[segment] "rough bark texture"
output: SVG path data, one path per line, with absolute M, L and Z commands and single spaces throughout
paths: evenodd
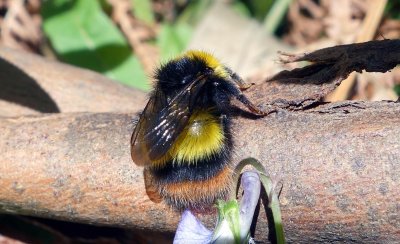
M 272 106 L 292 110 L 304 110 L 319 103 L 325 96 L 331 92 L 353 71 L 360 72 L 364 70 L 368 72 L 386 72 L 394 68 L 400 61 L 400 40 L 385 40 L 381 41 L 375 41 L 331 47 L 322 49 L 309 53 L 299 55 L 285 54 L 281 54 L 281 62 L 286 63 L 304 61 L 312 62 L 307 66 L 288 71 L 282 71 L 266 80 L 266 83 L 259 87 L 255 87 L 254 91 L 250 91 L 255 99 L 261 103 L 266 103 Z
M 272 105 L 279 111 L 263 118 L 251 119 L 244 113 L 234 119 L 233 129 L 236 146 L 232 163 L 237 163 L 243 158 L 252 156 L 263 162 L 273 178 L 284 185 L 280 197 L 284 225 L 288 241 L 298 243 L 335 241 L 362 242 L 395 242 L 400 240 L 400 169 L 398 165 L 400 158 L 400 116 L 400 104 L 392 102 L 349 102 L 329 104 L 319 104 L 320 94 L 333 89 L 337 83 L 329 82 L 318 88 L 315 84 L 285 84 L 281 82 L 268 82 L 248 90 L 249 96 L 265 108 Z M 11 82 L 14 74 L 4 75 L 7 70 L 19 68 L 16 73 L 28 74 L 50 99 L 43 101 L 45 105 L 52 101 L 60 111 L 91 111 L 91 113 L 47 114 L 37 116 L 5 118 L 0 121 L 0 211 L 103 225 L 123 226 L 138 229 L 174 232 L 180 215 L 163 204 L 155 204 L 149 200 L 145 192 L 141 168 L 135 166 L 130 159 L 129 140 L 133 128 L 132 119 L 136 111 L 142 108 L 145 95 L 116 84 L 91 72 L 84 71 L 5 49 L 0 49 L 2 57 L 0 65 L 1 82 L 8 82 L 6 88 L 24 81 Z M 255 238 L 264 242 L 268 232 L 265 215 L 260 215 Z M 101 80 L 96 95 L 93 99 L 77 93 L 81 87 L 89 86 L 88 91 L 92 89 L 92 80 Z M 104 110 L 98 110 L 97 104 L 102 100 L 110 101 Z M 211 227 L 214 220 L 212 216 L 201 216 Z M 93 113 L 101 111 L 120 111 L 130 108 L 132 112 Z M 1 97 L 6 105 L 13 106 L 13 100 Z M 109 90 L 114 91 L 115 97 L 106 97 Z M 26 114 L 26 111 L 17 111 L 11 115 Z M 65 97 L 74 86 L 76 91 Z M 57 112 L 51 104 L 49 112 Z M 32 109 L 41 111 L 42 105 Z
M 398 165 L 400 154 L 399 103 L 358 103 L 362 108 L 351 106 L 334 108 L 327 105 L 305 112 L 281 112 L 258 120 L 236 119 L 234 128 L 236 143 L 234 163 L 246 157 L 252 156 L 261 160 L 275 179 L 281 179 L 283 190 L 280 197 L 287 237 L 293 242 L 304 241 L 342 240 L 353 241 L 400 240 L 400 214 L 400 171 Z M 0 155 L 0 198 L 1 210 L 7 212 L 58 218 L 74 221 L 167 231 L 175 231 L 179 216 L 163 204 L 155 204 L 148 200 L 143 185 L 142 169 L 135 166 L 131 161 L 129 153 L 129 139 L 132 128 L 131 120 L 132 114 L 105 113 L 101 114 L 76 114 L 46 115 L 40 117 L 4 119 L 0 121 L 0 147 L 3 151 Z M 261 238 L 268 230 L 260 229 L 256 237 Z M 265 222 L 267 218 L 261 217 L 258 221 Z

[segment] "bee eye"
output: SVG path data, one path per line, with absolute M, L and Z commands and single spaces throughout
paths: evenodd
M 219 82 L 213 82 L 213 85 L 216 86 L 214 87 L 219 86 Z

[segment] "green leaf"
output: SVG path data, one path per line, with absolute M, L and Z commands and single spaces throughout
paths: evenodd
M 131 0 L 131 4 L 133 11 L 135 17 L 149 24 L 153 24 L 155 21 L 154 15 L 152 7 L 152 3 L 151 0 Z
M 48 0 L 43 2 L 42 9 L 43 24 L 45 33 L 51 42 L 53 48 L 60 59 L 65 62 L 82 67 L 88 68 L 102 73 L 125 84 L 131 85 L 141 89 L 147 90 L 149 87 L 146 76 L 139 62 L 132 52 L 124 37 L 117 28 L 103 12 L 98 1 L 90 0 Z
M 159 36 L 157 40 L 157 45 L 160 49 L 161 58 L 163 61 L 168 60 L 174 57 L 184 51 L 191 37 L 192 31 L 189 25 L 182 23 L 173 25 L 169 24 L 162 24 L 161 29 Z
M 218 201 L 217 202 L 218 218 L 218 222 L 216 230 L 218 230 L 220 225 L 223 221 L 227 221 L 227 222 L 232 233 L 235 241 L 235 243 L 240 243 L 240 222 L 239 209 L 239 205 L 236 199 L 235 199 L 225 202 L 220 200 Z
M 253 167 L 259 172 L 260 180 L 264 188 L 265 192 L 268 197 L 269 203 L 267 207 L 271 210 L 272 214 L 272 223 L 274 227 L 276 240 L 278 244 L 282 244 L 286 243 L 285 238 L 284 230 L 282 222 L 280 207 L 278 196 L 275 192 L 273 183 L 270 177 L 267 176 L 266 170 L 262 164 L 255 158 L 246 158 L 239 162 L 234 171 L 236 176 L 233 182 L 238 182 L 241 172 L 247 165 L 251 165 Z M 232 191 L 230 199 L 236 199 L 236 195 L 237 189 L 236 191 Z

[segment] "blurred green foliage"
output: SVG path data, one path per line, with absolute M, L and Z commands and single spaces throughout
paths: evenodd
M 55 53 L 60 60 L 74 65 L 94 70 L 123 83 L 144 90 L 148 90 L 149 86 L 146 75 L 139 61 L 132 51 L 124 36 L 109 16 L 111 9 L 106 0 L 43 0 L 42 12 L 44 31 Z M 158 36 L 153 43 L 160 50 L 160 60 L 165 61 L 179 54 L 184 51 L 190 40 L 195 25 L 199 22 L 213 0 L 175 0 L 174 18 L 166 20 L 156 14 L 152 7 L 152 0 L 130 0 L 133 14 L 136 18 L 151 26 L 158 24 L 159 28 Z M 270 0 L 265 1 L 261 0 L 254 1 L 250 0 L 237 0 L 231 5 L 249 17 L 254 17 L 260 21 L 264 18 L 274 1 Z
M 132 53 L 129 46 L 124 37 L 118 29 L 102 10 L 98 1 L 76 0 L 78 1 L 62 0 L 52 0 L 43 2 L 42 13 L 44 30 L 58 56 L 62 61 L 82 67 L 88 68 L 102 73 L 114 79 L 126 84 L 135 86 L 141 89 L 147 89 L 146 76 L 138 60 Z
M 154 24 L 155 22 L 155 17 L 152 8 L 152 1 L 150 0 L 130 0 L 133 11 L 134 16 L 140 20 L 141 20 L 148 24 Z
M 157 39 L 157 45 L 160 50 L 161 60 L 164 61 L 169 60 L 183 51 L 187 45 L 190 39 L 192 32 L 192 30 L 190 26 L 184 23 L 174 25 L 166 23 L 167 24 L 162 24 L 159 35 Z
M 400 0 L 389 0 L 387 3 L 385 10 L 385 12 L 389 17 L 397 19 L 400 19 Z
M 125 84 L 144 90 L 149 90 L 148 79 L 139 61 L 132 51 L 124 36 L 109 16 L 111 8 L 106 0 L 43 0 L 42 12 L 44 31 L 51 44 L 54 51 L 60 60 L 78 66 L 95 70 Z M 153 8 L 153 0 L 130 0 L 133 15 L 138 19 L 151 26 L 158 26 L 158 35 L 152 44 L 156 46 L 160 53 L 160 61 L 165 61 L 179 54 L 185 50 L 190 40 L 195 26 L 205 14 L 213 0 L 170 0 L 174 5 L 172 12 L 172 17 L 167 18 L 156 13 Z M 257 20 L 264 25 L 268 33 L 275 33 L 286 12 L 291 0 L 232 0 L 231 7 L 243 15 Z M 388 1 L 386 12 L 391 17 L 400 18 L 400 0 Z
M 274 2 L 274 0 L 236 0 L 234 5 L 239 5 L 238 9 L 239 9 L 248 16 L 250 16 L 256 19 L 261 22 L 263 21 L 272 5 Z
M 212 1 L 210 0 L 196 0 L 192 1 L 188 1 L 181 9 L 177 9 L 176 18 L 174 22 L 168 21 L 163 21 L 160 26 L 160 31 L 157 40 L 157 46 L 160 51 L 160 58 L 162 62 L 164 62 L 182 53 L 186 48 L 191 38 L 195 25 L 199 22 L 209 6 Z

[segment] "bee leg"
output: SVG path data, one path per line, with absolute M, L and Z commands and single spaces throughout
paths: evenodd
M 238 100 L 246 106 L 252 113 L 263 116 L 269 114 L 269 112 L 262 111 L 261 109 L 260 109 L 249 100 L 245 95 L 240 92 L 240 93 L 235 96 Z
M 226 68 L 233 82 L 238 85 L 238 86 L 241 91 L 243 91 L 249 88 L 255 84 L 253 83 L 249 83 L 245 82 L 242 78 L 230 69 L 228 68 Z
M 231 76 L 234 82 L 238 85 L 240 90 L 242 91 L 246 90 L 255 84 L 256 83 L 248 83 L 246 82 L 240 77 L 235 73 L 234 72 Z
M 278 111 L 277 107 L 272 106 L 274 107 L 268 109 L 267 111 L 259 109 L 259 108 L 250 101 L 247 97 L 240 93 L 241 94 L 236 95 L 235 97 L 242 103 L 253 113 L 256 115 L 263 116 L 265 116 L 269 114 L 274 113 Z

